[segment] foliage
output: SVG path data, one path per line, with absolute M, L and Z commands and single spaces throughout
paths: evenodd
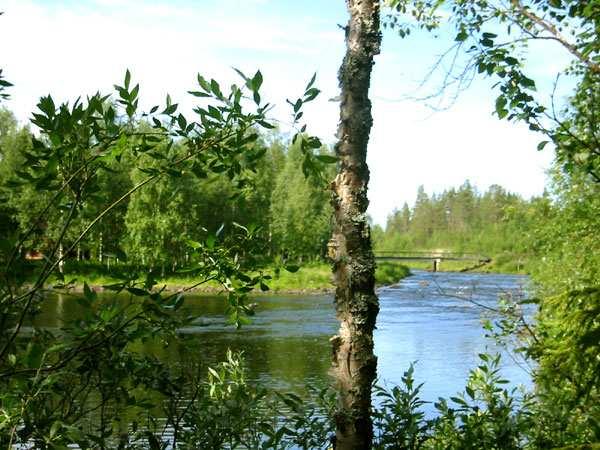
M 560 442 L 571 445 L 600 441 L 600 434 L 598 424 L 599 411 L 598 372 L 598 323 L 600 316 L 598 289 L 598 207 L 598 185 L 580 172 L 569 174 L 557 169 L 553 175 L 553 194 L 556 204 L 544 221 L 540 221 L 535 233 L 540 252 L 544 255 L 533 268 L 533 277 L 537 281 L 540 307 L 536 332 L 538 339 L 529 349 L 532 358 L 539 362 L 539 367 L 534 376 L 540 393 L 540 407 L 552 412 L 544 417 L 543 430 L 539 435 L 540 445 L 549 442 Z
M 13 84 L 6 80 L 2 74 L 2 69 L 0 69 L 0 100 L 5 100 L 9 98 L 9 95 L 5 92 L 4 92 L 8 87 L 13 86 L 11 85 Z M 0 15 L 2 14 L 1 12 Z
M 170 295 L 156 285 L 155 272 L 128 272 L 122 281 L 104 287 L 116 293 L 111 304 L 96 305 L 96 292 L 84 283 L 84 316 L 65 324 L 58 332 L 35 327 L 35 318 L 43 302 L 51 275 L 59 281 L 52 287 L 68 294 L 76 280 L 67 280 L 55 270 L 86 238 L 89 232 L 144 186 L 189 173 L 203 179 L 210 173 L 223 175 L 238 189 L 248 186 L 265 149 L 257 144 L 257 127 L 272 128 L 265 115 L 270 105 L 261 103 L 259 89 L 263 78 L 259 71 L 251 79 L 242 74 L 246 87 L 233 86 L 225 95 L 216 80 L 208 81 L 198 74 L 199 90 L 190 93 L 206 102 L 195 108 L 196 121 L 191 121 L 178 112 L 168 95 L 164 109 L 155 106 L 147 113 L 138 113 L 139 85 L 133 85 L 128 71 L 121 86 L 114 86 L 118 95 L 115 101 L 99 93 L 73 103 L 56 106 L 51 96 L 41 98 L 32 122 L 42 131 L 38 138 L 23 130 L 28 145 L 11 145 L 15 158 L 2 158 L 3 174 L 11 173 L 9 163 L 19 166 L 5 186 L 43 193 L 36 199 L 42 203 L 19 234 L 2 235 L 0 302 L 0 414 L 1 446 L 6 447 L 34 444 L 37 448 L 58 448 L 75 443 L 81 448 L 138 447 L 162 448 L 161 437 L 168 428 L 182 429 L 181 393 L 198 382 L 194 368 L 171 367 L 138 349 L 155 340 L 175 349 L 182 340 L 176 331 L 191 320 L 177 313 L 183 302 L 182 291 Z M 239 328 L 254 311 L 246 296 L 255 286 L 265 287 L 269 276 L 256 268 L 260 229 L 235 223 L 227 237 L 218 232 L 206 232 L 202 239 L 185 241 L 193 264 L 188 270 L 197 278 L 192 288 L 212 280 L 219 283 L 227 294 L 229 321 Z M 23 248 L 34 236 L 47 237 L 49 216 L 56 231 L 46 245 L 43 259 L 29 284 L 25 283 Z M 108 198 L 96 195 L 110 174 L 120 170 L 123 163 L 141 173 L 139 177 L 114 186 L 124 190 Z M 8 143 L 16 127 L 7 114 L 3 120 L 11 131 L 1 137 Z M 164 406 L 169 410 L 166 423 L 157 423 L 157 411 Z M 254 99 L 253 111 L 248 112 L 247 92 Z
M 381 405 L 373 412 L 376 435 L 374 448 L 378 449 L 415 450 L 422 448 L 429 437 L 429 433 L 433 422 L 424 419 L 425 415 L 420 409 L 425 403 L 419 396 L 423 383 L 415 386 L 414 373 L 414 366 L 412 363 L 409 368 L 402 376 L 402 384 L 394 387 L 389 391 L 379 386 L 375 386 L 375 396 Z
M 287 153 L 285 163 L 276 177 L 272 198 L 270 213 L 272 218 L 271 229 L 274 246 L 277 252 L 293 258 L 321 257 L 325 255 L 327 243 L 331 233 L 331 218 L 332 211 L 328 201 L 329 197 L 328 193 L 318 181 L 313 178 L 305 178 L 300 169 L 303 163 L 303 158 L 300 144 L 296 143 L 291 145 Z M 322 155 L 327 156 L 327 151 L 323 151 Z
M 559 158 L 570 171 L 575 166 L 599 181 L 597 131 L 598 114 L 595 107 L 600 73 L 600 46 L 598 36 L 600 2 L 592 0 L 582 2 L 545 0 L 500 2 L 484 0 L 390 0 L 386 3 L 390 8 L 387 25 L 397 30 L 402 38 L 407 36 L 411 28 L 437 29 L 446 23 L 455 29 L 455 43 L 436 64 L 434 68 L 449 67 L 439 93 L 454 88 L 458 92 L 468 87 L 472 79 L 478 74 L 492 78 L 499 93 L 495 101 L 495 112 L 500 119 L 519 121 L 528 125 L 531 130 L 542 132 L 548 139 L 539 143 L 539 151 L 550 141 L 556 145 Z M 527 75 L 527 61 L 531 52 L 529 46 L 534 42 L 545 43 L 556 51 L 562 49 L 572 56 L 570 65 L 553 74 L 557 83 L 562 74 L 576 81 L 577 96 L 563 108 L 557 108 L 553 92 L 551 98 L 542 98 L 537 91 L 536 80 Z M 411 13 L 412 22 L 402 16 Z
M 33 445 L 37 448 L 163 448 L 170 445 L 182 448 L 327 448 L 331 444 L 333 405 L 331 393 L 321 390 L 306 402 L 294 395 L 273 393 L 248 384 L 240 357 L 231 354 L 203 380 L 196 359 L 188 354 L 187 365 L 173 367 L 141 349 L 155 341 L 168 350 L 186 352 L 185 339 L 176 331 L 191 320 L 179 313 L 184 298 L 156 286 L 155 265 L 188 266 L 182 271 L 195 277 L 195 286 L 214 281 L 226 291 L 231 324 L 241 326 L 254 311 L 246 296 L 254 288 L 268 289 L 269 276 L 264 273 L 260 256 L 278 251 L 293 259 L 321 254 L 328 225 L 321 188 L 329 164 L 337 162 L 301 124 L 303 104 L 319 95 L 312 78 L 299 100 L 289 102 L 298 128 L 287 153 L 280 143 L 265 144 L 258 132 L 272 127 L 260 94 L 263 77 L 259 71 L 224 93 L 218 82 L 198 76 L 198 89 L 189 93 L 199 99 L 194 120 L 182 115 L 168 95 L 163 109 L 156 106 L 145 114 L 138 111 L 140 89 L 128 71 L 114 98 L 97 94 L 71 104 L 55 105 L 51 95 L 41 99 L 32 123 L 42 131 L 39 137 L 18 126 L 8 112 L 0 113 L 0 218 L 2 226 L 0 245 L 0 443 L 4 447 Z M 598 385 L 598 267 L 597 254 L 598 181 L 598 1 L 544 1 L 502 3 L 462 0 L 458 1 L 388 2 L 397 13 L 410 12 L 418 25 L 431 30 L 439 25 L 442 4 L 450 5 L 458 49 L 467 49 L 467 66 L 459 69 L 458 86 L 476 71 L 497 80 L 496 114 L 502 119 L 522 121 L 556 144 L 558 167 L 551 195 L 527 202 L 496 187 L 481 196 L 469 184 L 430 198 L 421 188 L 414 208 L 405 207 L 391 217 L 385 232 L 380 229 L 378 246 L 479 248 L 502 255 L 535 253 L 541 257 L 533 270 L 539 296 L 538 326 L 529 332 L 524 353 L 537 362 L 535 396 L 503 388 L 499 358 L 481 354 L 482 364 L 471 373 L 464 394 L 437 402 L 438 417 L 426 421 L 411 367 L 404 375 L 403 384 L 389 391 L 377 389 L 382 404 L 373 413 L 379 424 L 378 448 L 543 448 L 589 444 L 600 440 Z M 122 247 L 128 248 L 132 262 L 121 281 L 105 287 L 116 294 L 109 304 L 99 304 L 94 289 L 84 283 L 84 315 L 57 331 L 35 328 L 34 320 L 54 275 L 57 288 L 68 294 L 76 280 L 66 279 L 55 270 L 76 252 L 125 258 Z M 537 40 L 556 42 L 574 56 L 567 73 L 579 82 L 575 94 L 561 111 L 536 96 L 536 82 L 526 74 L 524 43 Z M 25 249 L 42 249 L 45 258 L 33 272 L 23 256 Z M 409 31 L 392 14 L 389 24 L 406 36 Z M 0 101 L 9 86 L 0 73 Z M 310 180 L 296 177 L 298 166 Z
M 557 162 L 561 164 L 566 173 L 572 173 L 579 172 L 590 175 L 596 182 L 600 182 L 600 147 L 599 143 L 600 132 L 598 128 L 600 117 L 597 107 L 600 97 L 600 73 L 586 73 L 583 77 L 568 105 L 562 113 L 560 120 L 556 120 L 558 125 L 549 136 L 556 147 Z
M 531 396 L 526 394 L 519 400 L 514 389 L 510 391 L 500 386 L 509 382 L 500 376 L 500 356 L 480 355 L 482 363 L 471 373 L 464 393 L 451 399 L 458 407 L 450 408 L 446 400 L 441 399 L 436 405 L 441 414 L 434 427 L 434 435 L 430 448 L 459 449 L 476 449 L 480 448 L 499 449 L 514 449 L 527 448 L 528 436 L 534 426 L 530 408 Z
M 248 136 L 256 135 L 255 147 L 260 157 L 252 162 L 254 169 L 245 171 L 246 184 L 240 187 L 226 176 L 195 168 L 196 172 L 184 169 L 176 175 L 161 176 L 119 201 L 122 194 L 146 179 L 147 171 L 159 168 L 161 159 L 185 154 L 185 148 L 178 142 L 170 146 L 163 140 L 161 144 L 157 141 L 151 155 L 143 154 L 133 155 L 139 133 L 153 132 L 147 120 L 132 127 L 133 136 L 120 138 L 114 145 L 122 157 L 105 161 L 103 170 L 99 171 L 90 179 L 87 194 L 81 201 L 63 242 L 72 244 L 93 218 L 115 202 L 110 214 L 106 214 L 78 242 L 73 252 L 66 255 L 66 261 L 95 260 L 110 267 L 127 252 L 129 263 L 168 274 L 191 262 L 186 241 L 203 239 L 220 229 L 225 238 L 235 231 L 234 223 L 262 230 L 259 237 L 265 244 L 264 258 L 265 263 L 283 253 L 287 259 L 314 259 L 322 256 L 330 227 L 328 198 L 320 178 L 329 173 L 326 168 L 307 179 L 299 172 L 304 159 L 299 143 L 291 145 L 274 133 L 262 136 L 254 131 Z M 5 219 L 2 223 L 8 233 L 27 232 L 50 199 L 49 194 L 27 183 L 15 184 L 14 175 L 27 170 L 27 162 L 23 155 L 30 150 L 32 137 L 28 128 L 21 128 L 6 110 L 0 118 L 4 124 L 0 145 L 4 152 L 0 164 L 0 194 L 6 200 L 0 212 Z M 62 210 L 48 210 L 24 242 L 25 249 L 46 253 L 51 249 L 60 230 Z
M 471 372 L 464 392 L 449 399 L 440 398 L 435 404 L 437 416 L 426 420 L 425 415 L 421 408 L 427 403 L 420 398 L 421 384 L 415 385 L 413 365 L 404 373 L 401 384 L 389 390 L 378 387 L 374 388 L 381 404 L 374 413 L 378 431 L 375 448 L 411 450 L 424 449 L 503 449 L 548 448 L 531 446 L 533 431 L 536 427 L 533 412 L 533 395 L 525 393 L 520 396 L 517 388 L 509 390 L 504 387 L 508 381 L 500 376 L 500 355 L 480 354 L 481 364 Z
M 406 203 L 401 210 L 394 211 L 388 218 L 385 230 L 374 233 L 374 243 L 376 251 L 401 251 L 442 249 L 447 251 L 464 252 L 473 252 L 492 257 L 496 268 L 512 271 L 523 270 L 523 264 L 534 251 L 531 242 L 539 211 L 544 203 L 544 199 L 534 199 L 527 201 L 495 184 L 484 193 L 480 193 L 467 180 L 462 186 L 429 196 L 421 186 L 418 191 L 415 204 L 411 209 Z M 521 267 L 508 267 L 513 263 Z

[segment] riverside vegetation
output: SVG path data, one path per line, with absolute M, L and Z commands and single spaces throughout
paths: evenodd
M 254 312 L 248 293 L 257 288 L 265 291 L 273 280 L 267 264 L 295 273 L 298 264 L 324 254 L 328 229 L 322 187 L 337 159 L 301 124 L 302 106 L 319 95 L 312 79 L 292 106 L 297 132 L 281 154 L 298 188 L 263 187 L 274 194 L 270 204 L 259 204 L 261 185 L 277 178 L 262 175 L 276 159 L 278 140 L 264 131 L 274 127 L 267 117 L 268 106 L 261 97 L 262 74 L 240 75 L 240 83 L 225 93 L 217 81 L 198 76 L 194 119 L 184 116 L 170 100 L 145 112 L 137 110 L 140 90 L 128 72 L 112 98 L 98 94 L 72 104 L 55 105 L 51 96 L 42 98 L 32 119 L 40 134 L 20 129 L 6 111 L 2 114 L 0 171 L 2 183 L 0 322 L 0 445 L 7 448 L 29 445 L 44 449 L 79 448 L 330 448 L 339 412 L 331 390 L 315 391 L 305 397 L 278 393 L 247 381 L 240 356 L 232 354 L 206 374 L 198 372 L 197 356 L 178 330 L 193 319 L 177 313 L 185 300 L 181 292 L 169 293 L 156 284 L 157 278 L 175 272 L 193 274 L 196 286 L 216 281 L 224 291 L 231 325 L 242 327 Z M 480 197 L 469 184 L 418 204 L 409 212 L 404 236 L 393 233 L 396 213 L 376 238 L 382 249 L 395 239 L 406 246 L 431 245 L 466 249 L 476 243 L 495 252 L 528 256 L 527 270 L 532 274 L 539 311 L 535 325 L 525 322 L 516 303 L 500 303 L 503 318 L 488 326 L 489 335 L 501 342 L 517 341 L 516 353 L 535 363 L 533 393 L 509 390 L 499 374 L 500 359 L 484 353 L 466 382 L 464 393 L 436 402 L 437 417 L 425 418 L 412 368 L 408 367 L 400 387 L 374 390 L 381 402 L 370 410 L 374 428 L 372 448 L 409 449 L 508 449 L 597 448 L 600 441 L 600 334 L 599 237 L 600 197 L 597 110 L 599 86 L 597 23 L 599 2 L 535 2 L 523 11 L 515 1 L 510 10 L 498 12 L 496 5 L 484 2 L 451 2 L 459 43 L 473 40 L 478 72 L 506 80 L 496 104 L 498 117 L 525 121 L 555 144 L 557 158 L 547 196 L 526 202 L 496 188 Z M 522 73 L 520 64 L 483 26 L 496 18 L 501 25 L 511 15 L 534 37 L 540 23 L 576 24 L 580 33 L 571 47 L 578 86 L 565 110 L 549 125 L 538 121 L 543 110 L 526 91 L 536 84 Z M 101 259 L 103 264 L 126 258 L 131 267 L 106 289 L 131 296 L 131 302 L 107 302 L 96 309 L 96 290 L 85 283 L 79 300 L 87 309 L 84 317 L 65 324 L 59 331 L 27 327 L 50 289 L 68 291 L 74 285 L 60 270 L 65 259 L 74 260 Z M 181 366 L 172 367 L 138 349 L 151 340 L 189 355 Z M 190 195 L 224 185 L 209 208 Z M 27 250 L 38 250 L 44 259 L 34 268 L 24 257 Z M 492 224 L 481 219 L 494 201 L 499 220 Z M 478 207 L 460 209 L 459 193 Z M 430 207 L 429 219 L 419 225 L 420 217 L 423 205 Z M 392 1 L 390 5 L 402 13 L 407 3 Z M 0 90 L 11 86 L 0 74 Z M 223 207 L 212 222 L 210 211 Z M 313 225 L 319 232 L 305 240 Z M 429 6 L 428 2 L 415 2 L 417 9 Z M 542 19 L 531 10 L 549 14 Z
M 97 293 L 85 283 L 81 302 L 90 306 L 87 316 L 57 334 L 41 329 L 25 340 L 10 338 L 11 327 L 4 327 L 5 363 L 3 371 L 2 419 L 3 445 L 34 441 L 39 448 L 55 448 L 75 442 L 81 447 L 162 448 L 170 441 L 182 448 L 201 446 L 205 448 L 287 448 L 328 448 L 333 431 L 334 393 L 325 388 L 305 398 L 275 392 L 246 382 L 241 356 L 229 354 L 223 363 L 209 371 L 207 378 L 194 371 L 193 349 L 186 349 L 185 340 L 175 331 L 189 320 L 176 314 L 184 298 L 156 287 L 155 273 L 132 266 L 122 272 L 115 270 L 107 288 L 140 299 L 124 305 L 106 303 L 100 311 L 92 307 Z M 568 175 L 557 169 L 551 194 L 539 201 L 527 202 L 508 194 L 501 196 L 529 211 L 536 245 L 545 256 L 534 272 L 549 299 L 534 335 L 526 333 L 519 322 L 518 305 L 506 305 L 506 317 L 492 333 L 499 341 L 517 333 L 528 344 L 520 350 L 540 363 L 537 392 L 523 395 L 503 389 L 498 358 L 481 354 L 481 365 L 473 371 L 462 395 L 438 403 L 439 418 L 427 420 L 420 411 L 419 386 L 414 384 L 412 368 L 407 370 L 402 385 L 390 390 L 376 389 L 381 405 L 372 411 L 376 430 L 372 448 L 546 448 L 558 442 L 566 444 L 596 440 L 597 396 L 596 346 L 591 345 L 598 326 L 589 316 L 593 305 L 580 299 L 597 298 L 594 290 L 586 285 L 596 279 L 596 268 L 578 257 L 598 245 L 593 226 L 597 221 L 597 184 L 586 182 L 586 175 Z M 277 278 L 271 279 L 251 255 L 269 245 L 269 240 L 253 236 L 254 229 L 240 224 L 231 227 L 240 232 L 207 232 L 204 240 L 186 242 L 196 283 L 218 282 L 227 293 L 232 323 L 242 325 L 253 312 L 246 295 L 256 286 L 277 285 Z M 3 293 L 3 321 L 17 326 L 21 309 L 9 310 L 14 298 L 30 298 L 33 305 L 44 301 L 39 289 L 15 284 L 51 273 L 37 269 L 25 277 L 30 263 L 16 258 L 11 263 L 18 267 L 2 274 L 8 282 Z M 136 343 L 158 339 L 190 354 L 188 367 L 169 368 L 153 357 L 135 351 Z M 33 221 L 37 226 L 30 241 L 50 246 L 46 253 L 56 253 L 60 244 L 76 249 L 64 228 L 57 240 L 46 236 L 51 224 Z M 9 155 L 31 156 L 32 139 L 49 146 L 14 126 L 3 133 L 4 142 L 23 142 L 22 147 L 3 145 Z M 24 178 L 16 188 L 6 181 L 4 190 L 26 190 L 43 181 Z M 298 268 L 278 260 L 283 281 Z M 69 281 L 55 271 L 55 289 L 69 289 Z M 393 265 L 380 265 L 388 276 L 398 277 Z M 472 193 L 464 197 L 477 201 L 478 197 L 467 183 L 462 189 Z M 314 270 L 324 275 L 321 267 L 309 265 L 298 272 Z M 67 118 L 72 112 L 60 107 L 55 113 Z M 197 393 L 190 399 L 182 394 L 189 388 Z M 154 414 L 167 419 L 159 423 L 153 418 Z M 156 152 L 169 150 L 161 142 Z M 124 268 L 123 263 L 113 263 L 113 269 Z M 574 257 L 564 259 L 566 248 Z M 124 146 L 122 159 L 131 150 Z M 78 269 L 85 275 L 85 262 Z M 310 259 L 305 252 L 295 256 Z M 544 205 L 536 211 L 532 205 Z M 39 170 L 49 170 L 45 163 Z M 507 228 L 517 226 L 509 221 Z

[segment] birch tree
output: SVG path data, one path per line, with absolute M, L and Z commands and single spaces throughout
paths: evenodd
M 333 364 L 332 371 L 338 387 L 338 409 L 336 415 L 336 449 L 369 449 L 372 441 L 371 388 L 376 375 L 377 360 L 373 352 L 373 333 L 379 308 L 374 289 L 374 258 L 371 246 L 370 230 L 366 210 L 368 205 L 367 190 L 369 174 L 366 158 L 369 135 L 372 124 L 371 105 L 368 94 L 374 58 L 380 51 L 380 5 L 378 0 L 346 0 L 350 19 L 345 29 L 346 37 L 346 53 L 339 71 L 339 82 L 341 90 L 340 122 L 338 132 L 338 142 L 335 149 L 339 162 L 337 175 L 332 183 L 334 215 L 334 230 L 329 246 L 330 257 L 333 261 L 336 314 L 341 325 L 338 334 L 331 339 L 333 347 Z

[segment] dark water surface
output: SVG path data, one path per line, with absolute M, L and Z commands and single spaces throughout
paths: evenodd
M 489 316 L 489 312 L 473 303 L 494 307 L 500 295 L 521 295 L 529 279 L 524 276 L 489 274 L 433 273 L 415 270 L 414 275 L 403 280 L 397 285 L 379 289 L 380 309 L 375 338 L 380 384 L 391 386 L 398 383 L 411 362 L 417 361 L 415 375 L 418 382 L 426 382 L 421 395 L 426 400 L 437 400 L 438 396 L 448 397 L 463 389 L 468 372 L 478 364 L 478 353 L 498 350 L 484 335 L 482 319 Z M 226 324 L 224 298 L 189 295 L 184 306 L 192 313 L 201 317 L 195 324 L 181 331 L 194 337 L 190 342 L 200 359 L 210 366 L 223 359 L 228 348 L 244 351 L 250 379 L 260 381 L 267 386 L 301 391 L 307 383 L 323 385 L 329 381 L 327 373 L 330 365 L 330 337 L 336 333 L 337 328 L 331 295 L 310 296 L 284 295 L 256 297 L 258 308 L 251 324 L 238 331 Z M 77 314 L 79 306 L 72 298 L 51 298 L 48 307 L 36 321 L 41 326 L 59 326 L 63 320 Z M 529 375 L 507 356 L 503 358 L 502 371 L 514 384 L 531 385 Z M 177 364 L 178 354 L 167 349 L 158 349 L 159 353 Z

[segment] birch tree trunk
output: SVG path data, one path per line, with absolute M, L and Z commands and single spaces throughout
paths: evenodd
M 377 360 L 373 352 L 373 333 L 379 308 L 374 289 L 374 274 L 375 266 L 366 211 L 368 205 L 367 188 L 369 173 L 366 162 L 367 146 L 372 123 L 371 106 L 368 93 L 374 56 L 379 53 L 381 38 L 379 27 L 379 0 L 346 0 L 350 18 L 346 30 L 347 51 L 339 72 L 341 95 L 340 120 L 336 153 L 339 158 L 339 171 L 332 184 L 335 225 L 329 248 L 329 255 L 333 261 L 334 279 L 336 286 L 335 305 L 340 327 L 338 334 L 331 339 L 333 348 L 333 363 L 332 372 L 338 388 L 338 410 L 336 416 L 336 449 L 345 450 L 370 449 L 373 433 L 371 415 L 371 388 L 376 375 Z

